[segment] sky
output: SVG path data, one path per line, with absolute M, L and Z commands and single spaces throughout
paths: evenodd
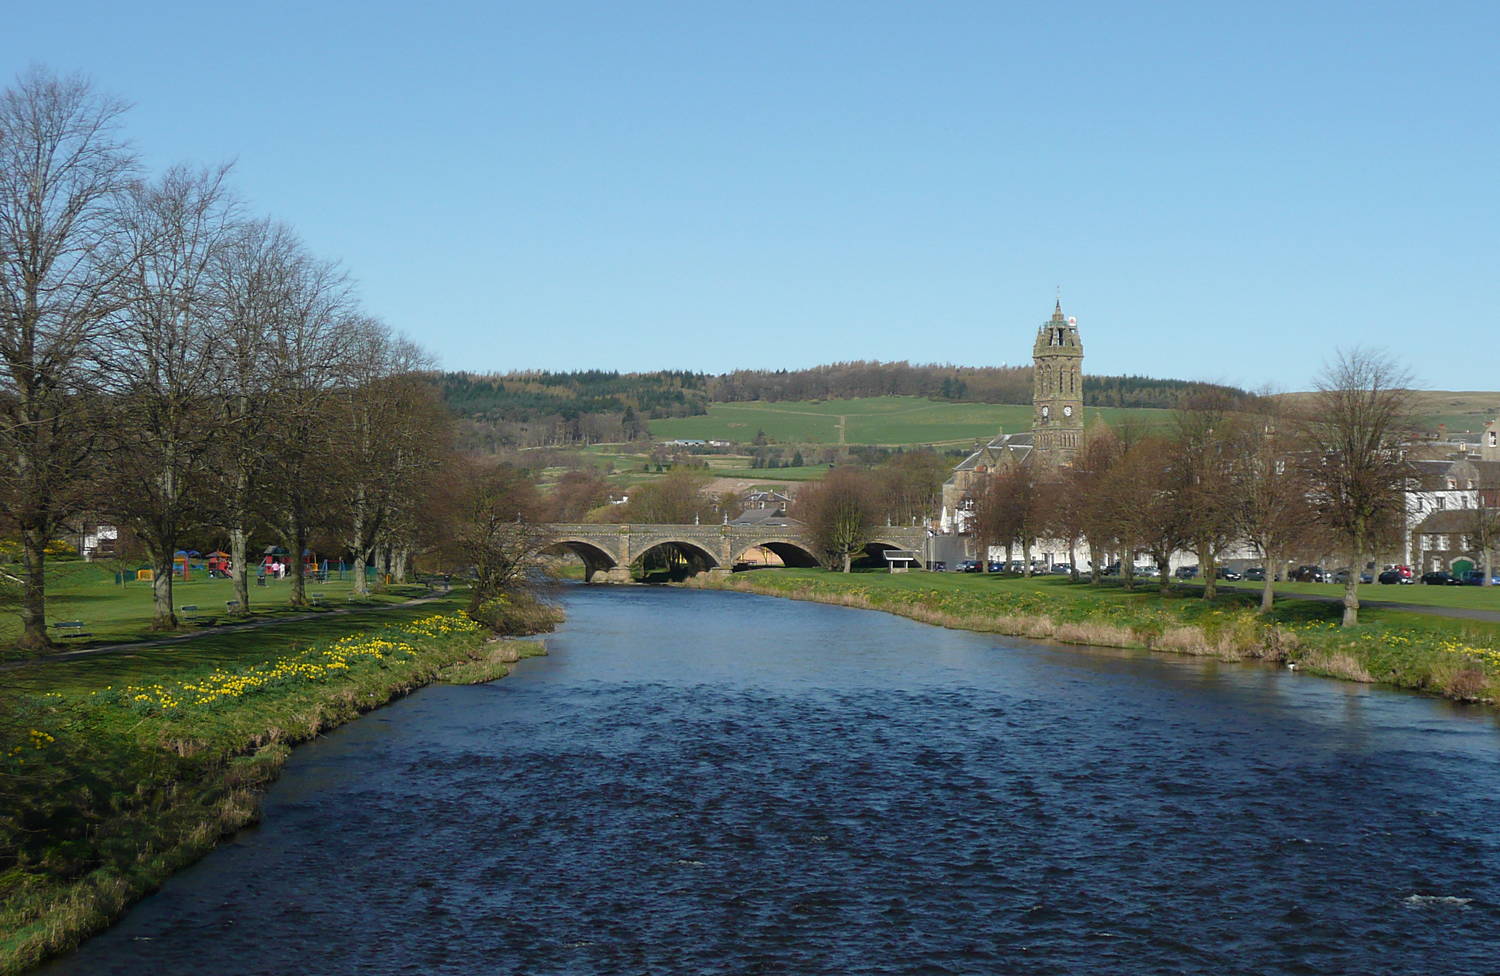
M 1428 389 L 1494 390 L 1500 244 L 1499 3 L 1483 2 L 935 2 L 476 2 L 75 2 L 10 8 L 0 38 L 0 82 L 33 64 L 88 75 L 99 89 L 132 102 L 125 127 L 148 168 L 234 161 L 233 184 L 250 211 L 290 222 L 315 254 L 341 262 L 358 281 L 367 309 L 425 346 L 445 369 L 788 369 L 856 358 L 989 365 L 1022 363 L 1058 295 L 1080 324 L 1088 372 L 1202 379 L 1256 388 L 1303 389 L 1341 348 L 1386 349 Z

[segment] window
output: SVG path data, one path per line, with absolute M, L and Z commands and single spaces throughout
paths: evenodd
M 1493 430 L 1486 431 L 1487 446 L 1492 447 L 1500 446 L 1500 432 Z

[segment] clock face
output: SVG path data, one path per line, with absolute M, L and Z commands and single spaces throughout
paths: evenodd
M 1050 407 L 1047 406 L 1043 406 L 1041 412 L 1043 419 L 1049 418 L 1050 411 Z
M 1063 407 L 1063 413 L 1065 417 L 1071 417 L 1073 410 L 1070 405 Z

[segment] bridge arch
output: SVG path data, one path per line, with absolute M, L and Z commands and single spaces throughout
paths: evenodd
M 757 549 L 765 549 L 776 555 L 786 567 L 813 568 L 823 565 L 804 540 L 782 536 L 763 539 L 739 548 L 730 563 L 731 567 L 746 563 L 748 554 Z
M 585 582 L 589 581 L 598 573 L 606 572 L 618 566 L 619 562 L 617 556 L 593 541 L 573 538 L 562 538 L 555 541 L 546 551 L 551 552 L 562 550 L 570 552 L 581 559 L 585 567 Z
M 684 569 L 690 574 L 720 567 L 720 558 L 698 541 L 666 535 L 658 537 L 652 537 L 642 543 L 632 562 L 648 572 L 654 568 L 664 568 L 673 575 Z

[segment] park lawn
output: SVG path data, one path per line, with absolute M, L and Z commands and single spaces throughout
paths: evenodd
M 478 626 L 456 612 L 467 596 L 454 593 L 415 607 L 370 608 L 245 631 L 206 635 L 198 640 L 88 657 L 30 662 L 0 674 L 0 920 L 0 974 L 18 973 L 103 927 L 130 903 L 256 817 L 257 790 L 276 776 L 290 746 L 433 680 L 489 680 L 502 674 L 516 652 L 498 658 Z
M 1467 701 L 1494 701 L 1500 697 L 1500 624 L 1373 607 L 1362 610 L 1359 627 L 1341 628 L 1339 604 L 1293 598 L 1278 601 L 1270 615 L 1257 615 L 1258 593 L 1225 589 L 1214 601 L 1204 601 L 1199 587 L 1175 587 L 1165 596 L 1154 587 L 1096 586 L 1062 576 L 1024 577 L 915 572 L 897 575 L 881 571 L 845 575 L 821 570 L 759 570 L 701 584 L 886 611 L 945 626 L 1068 642 L 1204 655 L 1231 660 L 1253 659 L 1285 662 L 1309 672 L 1367 682 L 1377 681 Z
M 709 473 L 717 477 L 724 477 L 754 479 L 776 479 L 780 482 L 817 480 L 829 472 L 829 465 L 820 464 L 771 468 L 753 468 L 748 463 L 748 459 L 734 458 L 732 464 L 720 464 L 717 459 L 710 460 Z
M 71 648 L 147 640 L 164 635 L 149 628 L 153 605 L 151 583 L 133 581 L 120 585 L 115 580 L 115 571 L 104 564 L 70 560 L 57 560 L 48 562 L 47 612 L 49 625 L 62 621 L 82 621 L 91 638 L 57 639 Z M 173 604 L 182 618 L 184 606 L 197 606 L 198 621 L 183 620 L 182 634 L 201 629 L 210 617 L 221 623 L 231 622 L 226 611 L 226 602 L 234 599 L 232 580 L 208 578 L 206 574 L 196 574 L 186 582 L 175 582 Z M 291 580 L 268 580 L 266 586 L 250 585 L 251 619 L 267 619 L 311 612 L 288 606 Z M 313 612 L 350 605 L 353 584 L 352 577 L 320 584 L 307 582 L 307 596 L 321 595 L 327 608 L 314 608 Z M 20 632 L 19 606 L 12 602 L 0 607 L 0 648 L 12 647 Z M 376 604 L 397 603 L 427 593 L 422 586 L 396 585 L 361 601 Z
M 922 398 L 889 396 L 835 400 L 711 403 L 705 416 L 652 420 L 649 425 L 654 439 L 718 439 L 748 444 L 760 431 L 777 444 L 839 445 L 841 420 L 845 425 L 842 443 L 889 446 L 966 445 L 989 440 L 1002 430 L 1018 433 L 1032 428 L 1032 408 L 1028 405 L 935 401 Z M 1112 424 L 1128 418 L 1152 427 L 1169 421 L 1170 410 L 1086 407 L 1084 413 L 1085 424 L 1100 416 Z
M 1500 586 L 1489 587 L 1359 584 L 1358 596 L 1362 603 L 1366 601 L 1400 603 L 1435 607 L 1500 611 Z M 1282 582 L 1274 584 L 1277 595 L 1312 595 L 1342 599 L 1344 588 L 1342 584 Z M 1260 593 L 1261 583 L 1247 581 L 1233 582 L 1219 581 L 1220 588 L 1231 587 L 1241 591 L 1252 590 L 1256 595 Z

